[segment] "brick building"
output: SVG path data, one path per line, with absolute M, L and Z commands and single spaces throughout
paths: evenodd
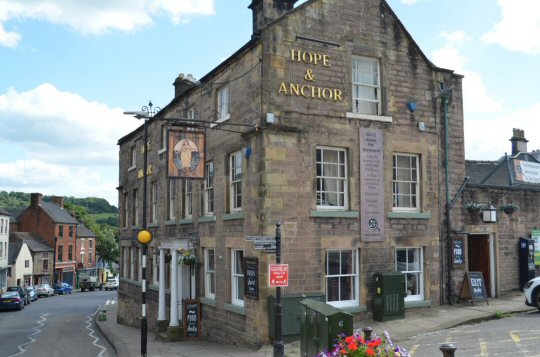
M 212 339 L 254 346 L 271 338 L 269 304 L 276 290 L 268 287 L 267 267 L 276 257 L 255 248 L 246 236 L 274 236 L 277 222 L 282 226 L 282 262 L 289 264 L 290 276 L 284 299 L 312 295 L 355 315 L 356 319 L 372 311 L 374 273 L 399 270 L 405 273 L 406 308 L 444 304 L 449 274 L 446 247 L 451 235 L 444 232 L 445 197 L 454 197 L 465 176 L 461 76 L 448 69 L 438 68 L 428 60 L 387 3 L 382 0 L 311 0 L 295 8 L 293 0 L 252 0 L 253 36 L 244 46 L 198 81 L 182 74 L 175 81 L 175 98 L 148 122 L 149 142 L 143 143 L 143 126 L 120 139 L 119 195 L 121 228 L 120 259 L 119 322 L 137 326 L 140 312 L 141 249 L 135 237 L 142 226 L 143 172 L 148 172 L 148 227 L 154 237 L 149 248 L 148 324 L 152 330 L 168 324 L 170 333 L 182 325 L 182 299 L 197 298 L 202 302 L 202 335 Z M 167 129 L 185 129 L 182 138 L 192 138 L 190 128 L 206 134 L 206 149 L 203 163 L 190 151 L 188 166 L 206 165 L 205 180 L 167 178 Z M 246 260 L 250 260 L 256 292 L 244 290 Z M 195 267 L 177 263 L 181 255 L 195 254 L 200 261 Z M 451 218 L 455 225 L 462 225 L 461 213 L 454 210 Z M 292 320 L 289 333 L 294 334 L 299 321 Z M 148 167 L 144 168 L 143 158 L 147 149 Z M 176 158 L 184 163 L 181 151 Z

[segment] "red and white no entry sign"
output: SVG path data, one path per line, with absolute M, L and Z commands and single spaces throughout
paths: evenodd
M 289 268 L 288 264 L 269 264 L 269 287 L 288 287 L 288 282 Z

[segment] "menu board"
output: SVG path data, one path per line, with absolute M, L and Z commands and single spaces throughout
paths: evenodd
M 259 290 L 258 267 L 258 258 L 250 257 L 245 257 L 244 260 L 244 270 L 245 274 L 244 285 L 244 295 L 255 299 L 259 299 Z
M 184 333 L 186 337 L 200 337 L 201 331 L 201 325 L 200 304 L 199 300 L 184 300 L 184 314 L 183 318 L 184 322 Z
M 479 300 L 485 300 L 489 306 L 485 284 L 482 272 L 467 272 L 465 276 L 459 296 L 459 300 L 463 299 L 470 298 L 472 303 Z
M 464 243 L 463 239 L 454 239 L 453 242 L 453 263 L 454 267 L 456 267 L 464 265 Z

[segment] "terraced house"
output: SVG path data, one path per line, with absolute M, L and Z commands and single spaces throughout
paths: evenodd
M 248 5 L 253 14 L 253 34 L 244 46 L 199 80 L 182 75 L 175 79 L 175 98 L 148 122 L 148 142 L 144 143 L 143 126 L 119 139 L 120 152 L 119 193 L 121 228 L 121 280 L 119 294 L 119 322 L 137 326 L 140 315 L 141 247 L 136 238 L 142 226 L 144 172 L 148 180 L 147 223 L 154 238 L 149 247 L 148 325 L 156 331 L 165 326 L 171 334 L 181 334 L 183 299 L 199 299 L 202 305 L 202 335 L 208 338 L 254 346 L 271 339 L 275 288 L 268 287 L 268 264 L 274 262 L 276 256 L 259 249 L 245 237 L 275 235 L 277 222 L 281 222 L 282 262 L 289 264 L 289 284 L 283 291 L 286 304 L 284 335 L 299 333 L 294 305 L 300 297 L 314 297 L 354 314 L 356 319 L 373 312 L 374 273 L 400 270 L 405 275 L 404 291 L 406 308 L 443 304 L 448 296 L 449 267 L 446 246 L 451 238 L 443 224 L 448 197 L 454 197 L 465 177 L 461 75 L 431 64 L 385 0 L 310 0 L 294 8 L 295 0 L 254 0 Z M 463 218 L 450 210 L 450 220 L 459 225 Z M 198 264 L 186 265 L 186 255 L 197 256 Z M 196 179 L 194 172 L 204 166 L 203 179 Z M 246 269 L 249 265 L 249 289 Z

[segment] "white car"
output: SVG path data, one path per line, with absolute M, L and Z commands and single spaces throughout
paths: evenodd
M 524 290 L 526 301 L 525 300 L 526 305 L 537 307 L 540 311 L 540 276 L 534 278 L 525 284 Z
M 54 289 L 48 284 L 39 284 L 34 287 L 38 297 L 42 297 L 43 296 L 47 297 L 55 295 L 54 294 Z
M 118 278 L 107 278 L 107 281 L 105 282 L 104 289 L 107 290 L 118 290 L 119 284 Z

